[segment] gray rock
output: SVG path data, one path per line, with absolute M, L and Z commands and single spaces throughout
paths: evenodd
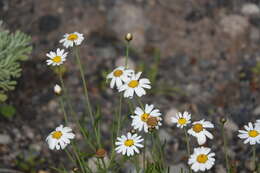
M 171 140 L 173 137 L 173 136 L 164 129 L 160 129 L 159 132 L 159 137 L 161 141 L 165 141 L 166 139 L 167 142 Z
M 9 135 L 5 134 L 0 134 L 0 144 L 2 144 L 6 145 L 10 143 L 11 141 L 11 139 Z
M 250 40 L 257 42 L 255 41 L 258 41 L 260 38 L 260 34 L 258 29 L 254 27 L 253 26 L 250 30 L 250 36 L 249 34 Z
M 249 25 L 248 19 L 246 17 L 238 15 L 228 15 L 230 16 L 225 16 L 221 19 L 220 24 L 221 27 L 223 31 L 224 32 L 233 38 L 234 38 L 245 33 Z
M 256 4 L 251 3 L 248 3 L 244 4 L 241 10 L 242 14 L 249 16 L 254 15 L 256 15 L 260 13 L 260 9 L 259 8 Z
M 253 111 L 253 114 L 256 115 L 260 115 L 260 106 L 256 107 Z
M 165 116 L 164 119 L 164 123 L 168 125 L 169 126 L 173 125 L 171 122 L 171 118 L 175 116 L 178 112 L 179 111 L 175 108 L 171 108 L 171 109 L 167 111 Z
M 113 31 L 115 32 L 117 37 L 122 40 L 124 40 L 125 33 L 129 33 L 129 32 L 133 34 L 133 40 L 131 41 L 131 45 L 138 50 L 142 50 L 145 44 L 145 32 L 148 24 L 147 21 L 146 17 L 144 15 L 142 8 L 126 3 L 117 3 L 113 9 L 109 11 L 108 16 L 108 22 Z
M 226 173 L 226 169 L 222 166 L 224 165 L 216 165 L 216 168 L 215 169 L 217 173 Z
M 116 60 L 115 65 L 118 66 L 125 66 L 125 57 L 120 57 Z M 127 61 L 127 67 L 131 69 L 135 69 L 135 64 L 130 58 L 130 56 Z
M 181 163 L 179 164 L 178 164 L 170 166 L 170 173 L 177 173 L 181 172 L 181 170 L 184 172 L 188 172 L 189 171 L 186 165 L 185 165 Z

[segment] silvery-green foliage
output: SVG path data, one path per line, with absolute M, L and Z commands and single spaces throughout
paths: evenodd
M 14 90 L 17 83 L 16 79 L 20 77 L 21 75 L 22 70 L 21 66 L 21 62 L 27 60 L 28 56 L 31 52 L 32 48 L 30 45 L 31 38 L 27 35 L 19 31 L 18 31 L 14 33 L 10 33 L 10 32 L 5 30 L 1 30 L 0 33 L 0 102 L 5 101 L 7 98 L 6 92 L 12 90 Z

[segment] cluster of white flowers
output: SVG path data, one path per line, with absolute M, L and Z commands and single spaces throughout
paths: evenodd
M 72 129 L 69 127 L 63 127 L 63 125 L 59 125 L 55 130 L 56 131 L 51 132 L 46 139 L 47 142 L 51 150 L 58 149 L 56 150 L 64 149 L 69 143 L 70 145 L 70 140 L 74 139 L 75 137 L 74 133 L 72 133 Z M 68 53 L 63 49 L 58 48 L 56 51 L 51 51 L 45 55 L 50 59 L 46 59 L 47 65 L 58 66 L 62 65 L 66 60 Z M 84 39 L 83 34 L 77 33 L 79 32 L 73 32 L 75 33 L 65 34 L 63 39 L 60 40 L 60 44 L 61 42 L 65 48 L 67 48 L 80 45 Z M 61 91 L 62 90 L 60 86 L 56 84 L 54 88 L 54 92 L 59 95 Z
M 214 128 L 214 126 L 210 121 L 202 120 L 192 122 L 190 113 L 186 111 L 182 113 L 178 112 L 174 117 L 171 118 L 171 122 L 177 125 L 178 128 L 184 129 L 186 133 L 196 138 L 199 147 L 195 148 L 193 153 L 189 156 L 188 163 L 193 171 L 205 171 L 211 169 L 215 163 L 215 153 L 211 152 L 211 149 L 203 146 L 207 141 L 207 139 L 213 139 L 213 134 L 208 130 Z M 110 88 L 116 88 L 119 92 L 123 92 L 123 97 L 132 99 L 135 95 L 139 97 L 146 95 L 146 89 L 151 89 L 151 82 L 146 78 L 140 78 L 142 73 L 143 72 L 136 72 L 133 70 L 123 66 L 119 66 L 107 75 L 107 79 L 110 79 Z M 145 104 L 145 106 L 139 105 L 142 107 L 136 107 L 133 115 L 130 115 L 132 121 L 131 125 L 133 129 L 143 132 L 148 133 L 150 129 L 158 129 L 162 124 L 162 119 L 160 110 L 156 108 L 151 104 Z M 132 156 L 141 153 L 139 149 L 145 146 L 141 143 L 145 140 L 139 134 L 127 132 L 127 134 L 117 138 L 115 151 L 123 155 Z M 51 150 L 57 150 L 64 149 L 75 137 L 75 135 L 70 127 L 64 127 L 60 125 L 52 132 L 47 136 L 46 140 Z M 253 123 L 250 122 L 244 126 L 244 130 L 239 130 L 238 138 L 244 139 L 244 143 L 252 145 L 260 144 L 260 119 Z M 62 65 L 66 60 L 68 53 L 63 49 L 58 49 L 55 51 L 51 51 L 45 55 L 49 58 L 47 61 L 47 65 L 58 66 Z M 65 36 L 60 41 L 66 49 L 67 48 L 80 45 L 84 39 L 83 34 L 76 32 L 72 33 L 63 35 Z M 55 85 L 54 91 L 57 95 L 61 94 L 62 89 L 59 85 Z M 186 132 L 186 130 L 190 124 L 191 126 Z
M 135 94 L 139 97 L 140 97 L 146 94 L 145 88 L 146 89 L 151 89 L 150 83 L 149 79 L 145 78 L 140 78 L 142 73 L 142 72 L 135 73 L 134 70 L 128 69 L 122 66 L 115 68 L 109 75 L 108 73 L 107 79 L 111 79 L 110 86 L 112 88 L 114 88 L 115 84 L 119 92 L 124 92 L 124 97 L 132 99 L 133 98 Z
M 51 51 L 45 55 L 49 58 L 46 62 L 47 62 L 47 65 L 58 66 L 62 65 L 66 60 L 66 59 L 68 52 L 64 52 L 66 51 L 63 49 L 59 49 L 59 48 L 55 51 Z M 64 38 L 60 40 L 60 44 L 61 42 L 65 48 L 73 47 L 74 45 L 77 46 L 81 44 L 84 39 L 83 34 L 77 33 L 79 32 L 75 32 L 73 33 L 67 34 L 67 33 L 63 36 Z
M 203 171 L 211 169 L 213 167 L 215 160 L 214 155 L 215 157 L 215 153 L 211 153 L 211 149 L 209 148 L 203 147 L 199 147 L 194 149 L 194 153 L 192 154 L 191 155 L 188 161 L 188 164 L 191 165 L 191 169 L 195 171 L 195 172 L 199 171 Z M 202 120 L 193 122 L 192 127 L 188 130 L 188 134 L 195 137 L 196 138 L 199 145 L 203 145 L 207 142 L 207 138 L 212 139 L 213 139 L 213 135 L 206 129 L 209 128 L 214 128 L 214 125 L 209 121 L 205 121 L 203 118 Z M 171 118 L 173 124 L 177 124 L 177 127 L 182 128 L 186 128 L 191 122 L 191 114 L 185 111 L 184 113 L 179 112 L 175 115 L 176 116 Z
M 115 68 L 112 72 L 107 75 L 107 79 L 110 79 L 110 88 L 114 89 L 115 85 L 118 92 L 123 92 L 123 97 L 132 99 L 135 95 L 139 97 L 146 95 L 146 89 L 151 89 L 151 82 L 146 78 L 141 78 L 142 71 L 135 73 L 135 71 L 122 66 L 118 66 L 120 67 Z M 149 129 L 158 129 L 162 125 L 161 121 L 162 121 L 160 110 L 154 108 L 154 105 L 150 105 L 146 104 L 144 108 L 140 105 L 142 107 L 136 107 L 135 112 L 134 110 L 134 115 L 129 115 L 132 119 L 132 124 L 133 129 L 140 131 L 138 132 L 144 131 L 145 133 L 149 132 Z M 142 148 L 144 146 L 139 143 L 143 141 L 142 137 L 136 134 L 126 133 L 128 134 L 117 138 L 117 142 L 116 143 L 117 147 L 116 149 L 117 153 L 120 153 L 124 155 L 131 156 L 135 153 L 140 153 L 138 148 Z

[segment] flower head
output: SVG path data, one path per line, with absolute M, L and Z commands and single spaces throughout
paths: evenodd
M 60 40 L 60 43 L 63 43 L 63 46 L 67 48 L 69 47 L 73 47 L 75 43 L 75 45 L 80 45 L 84 39 L 83 34 L 77 33 L 79 32 L 75 32 L 73 33 L 67 34 L 67 33 L 63 36 L 64 38 Z
M 213 135 L 208 131 L 207 132 L 206 128 L 214 128 L 214 126 L 211 122 L 207 121 L 206 122 L 203 118 L 203 120 L 197 121 L 192 123 L 192 128 L 188 130 L 188 133 L 193 136 L 196 137 L 199 145 L 202 145 L 206 143 L 206 137 L 211 138 L 209 139 L 213 139 Z
M 46 139 L 46 140 L 48 144 L 50 149 L 53 150 L 56 148 L 58 150 L 63 149 L 69 144 L 71 139 L 74 139 L 75 135 L 72 133 L 72 129 L 69 127 L 63 127 L 63 125 L 61 125 L 54 130 L 56 131 L 51 132 Z
M 150 105 L 146 104 L 145 107 L 145 109 L 143 110 L 139 107 L 136 108 L 134 112 L 136 114 L 131 116 L 132 120 L 132 125 L 134 129 L 138 129 L 140 131 L 144 130 L 147 134 L 149 127 L 150 127 L 158 129 L 162 124 L 161 123 L 161 114 L 159 109 L 154 109 L 154 105 Z
M 135 92 L 139 98 L 140 97 L 146 94 L 146 90 L 145 92 L 144 88 L 149 89 L 151 89 L 150 83 L 149 79 L 144 78 L 140 79 L 139 79 L 141 75 L 141 72 L 140 72 L 136 74 L 132 74 L 131 78 L 130 78 L 126 81 L 124 85 L 123 85 L 119 88 L 119 92 L 125 91 L 124 92 L 124 97 L 127 98 L 133 98 L 134 94 Z
M 136 134 L 131 134 L 129 131 L 125 137 L 125 135 L 121 135 L 123 136 L 117 138 L 117 142 L 115 144 L 117 145 L 116 149 L 115 149 L 117 153 L 122 153 L 123 155 L 132 156 L 136 153 L 138 153 L 140 152 L 138 148 L 142 148 L 143 146 L 144 145 L 140 144 L 143 140 L 141 136 L 139 136 Z
M 63 64 L 64 61 L 66 61 L 66 57 L 68 53 L 64 51 L 66 50 L 62 49 L 59 49 L 59 48 L 55 51 L 57 52 L 50 51 L 52 52 L 47 53 L 46 56 L 50 58 L 47 61 L 47 65 L 58 66 L 62 64 Z
M 177 113 L 176 116 L 171 118 L 172 123 L 176 123 L 178 125 L 176 126 L 182 128 L 184 127 L 192 121 L 190 121 L 191 117 L 191 113 L 190 115 L 189 113 L 185 111 L 183 114 L 180 112 Z
M 245 139 L 244 144 L 249 143 L 251 145 L 260 144 L 260 125 L 259 127 L 256 123 L 255 128 L 251 122 L 249 122 L 248 125 L 246 125 L 244 126 L 245 130 L 239 130 L 239 132 L 238 137 L 242 139 Z
M 259 119 L 257 120 L 256 121 L 255 126 L 260 126 L 260 119 Z
M 211 149 L 206 147 L 199 147 L 194 149 L 194 152 L 190 157 L 188 161 L 188 164 L 191 165 L 191 169 L 195 171 L 196 172 L 201 171 L 205 171 L 211 169 L 215 162 L 215 157 L 214 159 L 215 153 L 210 153 Z
M 117 88 L 119 88 L 124 84 L 122 83 L 128 81 L 131 76 L 134 72 L 134 71 L 129 69 L 125 69 L 125 67 L 121 66 L 120 66 L 115 69 L 109 74 L 108 73 L 107 79 L 111 79 L 110 86 L 110 88 L 114 88 L 114 87 L 116 83 Z

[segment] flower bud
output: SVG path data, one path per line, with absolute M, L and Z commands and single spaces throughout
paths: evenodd
M 125 36 L 125 40 L 129 42 L 133 39 L 133 35 L 131 33 L 127 33 Z
M 75 167 L 71 170 L 76 173 L 77 172 L 79 171 L 79 168 Z
M 95 155 L 96 155 L 97 158 L 104 158 L 106 154 L 107 153 L 105 149 L 101 148 L 97 150 Z
M 130 132 L 132 134 L 134 134 L 138 132 L 134 129 L 131 129 Z
M 54 93 L 57 95 L 61 95 L 62 91 L 62 89 L 57 83 L 54 87 Z
M 227 119 L 223 117 L 221 117 L 220 120 L 221 123 L 224 124 L 227 122 Z

